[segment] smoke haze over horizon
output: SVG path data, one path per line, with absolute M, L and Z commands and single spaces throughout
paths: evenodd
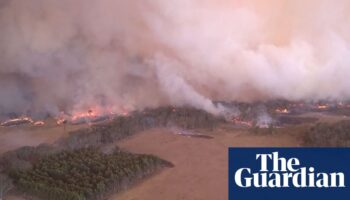
M 127 108 L 131 110 L 170 104 L 175 105 L 190 105 L 216 114 L 219 108 L 212 104 L 212 100 L 228 100 L 246 101 L 271 99 L 306 100 L 317 100 L 321 99 L 340 100 L 350 100 L 350 2 L 346 0 L 244 0 L 179 0 L 173 1 L 147 0 L 1 0 L 0 8 L 0 114 L 15 113 L 57 114 L 63 111 L 88 109 L 93 106 L 108 107 L 117 112 Z

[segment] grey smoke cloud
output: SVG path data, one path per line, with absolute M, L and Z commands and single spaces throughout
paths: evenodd
M 0 3 L 0 113 L 5 114 L 13 112 L 41 114 L 46 113 L 57 114 L 61 111 L 83 110 L 96 105 L 109 107 L 117 112 L 123 109 L 137 109 L 167 104 L 196 106 L 217 114 L 221 110 L 210 102 L 215 99 L 247 101 L 261 99 L 285 98 L 291 100 L 350 99 L 350 83 L 349 16 L 350 2 L 346 0 L 310 0 L 306 2 L 299 0 L 180 0 L 174 1 L 152 0 L 36 0 L 29 1 L 17 0 L 7 0 Z

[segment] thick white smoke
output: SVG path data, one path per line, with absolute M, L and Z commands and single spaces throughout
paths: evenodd
M 182 105 L 191 105 L 215 113 L 219 111 L 210 100 L 237 100 L 246 101 L 260 99 L 286 98 L 292 100 L 349 99 L 350 51 L 349 47 L 350 37 L 350 2 L 346 0 L 244 0 L 178 0 L 174 1 L 152 0 L 36 0 L 29 1 L 17 0 L 1 0 L 0 8 L 0 113 L 5 114 L 11 113 L 56 114 L 62 111 L 85 109 L 95 105 L 111 107 L 117 111 L 124 108 L 133 109 L 167 104 Z

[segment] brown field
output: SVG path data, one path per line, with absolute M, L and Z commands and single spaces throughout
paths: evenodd
M 24 146 L 36 146 L 43 143 L 52 143 L 60 138 L 68 135 L 68 132 L 82 128 L 87 125 L 82 125 L 76 126 L 66 125 L 66 129 L 62 126 L 58 126 L 53 120 L 47 120 L 45 125 L 36 127 L 29 124 L 20 126 L 10 127 L 0 127 L 0 153 L 4 153 L 4 152 L 18 148 Z
M 110 198 L 110 200 L 160 200 L 164 199 L 171 200 L 223 200 L 228 198 L 227 177 L 228 170 L 227 151 L 228 147 L 244 147 L 251 146 L 262 147 L 281 146 L 285 147 L 290 146 L 298 146 L 299 142 L 295 137 L 288 135 L 253 135 L 245 131 L 233 130 L 229 131 L 220 129 L 212 133 L 213 139 L 190 138 L 185 136 L 175 135 L 167 129 L 153 129 L 141 133 L 118 143 L 119 146 L 132 152 L 154 154 L 173 163 L 175 167 L 171 169 L 166 169 L 158 175 L 146 180 L 129 190 Z

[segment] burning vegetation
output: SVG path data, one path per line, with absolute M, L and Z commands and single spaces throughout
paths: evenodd
M 33 120 L 31 118 L 27 117 L 22 117 L 18 118 L 12 119 L 2 122 L 1 125 L 1 126 L 8 127 L 20 125 L 26 124 L 33 123 Z
M 313 102 L 293 102 L 282 100 L 275 100 L 273 101 L 248 103 L 236 102 L 214 102 L 214 106 L 222 108 L 220 112 L 215 115 L 225 118 L 227 122 L 230 122 L 238 127 L 247 128 L 257 126 L 263 128 L 271 125 L 278 126 L 288 123 L 289 118 L 293 121 L 297 120 L 295 116 L 306 113 L 313 112 L 324 113 L 338 115 L 350 116 L 350 102 L 333 102 L 329 101 Z M 64 125 L 68 124 L 72 125 L 87 124 L 91 125 L 112 120 L 120 116 L 139 115 L 136 113 L 146 113 L 151 109 L 146 109 L 139 111 L 130 111 L 123 109 L 119 112 L 112 112 L 111 109 L 99 107 L 95 107 L 84 111 L 74 111 L 70 114 L 68 114 L 61 112 L 58 116 L 54 117 L 57 125 Z M 25 116 L 24 117 L 14 118 L 2 122 L 0 126 L 7 127 L 29 124 L 35 126 L 45 126 L 45 119 L 35 121 L 31 117 Z M 173 106 L 170 111 L 174 113 L 180 113 L 184 111 Z M 296 122 L 292 122 L 292 124 L 296 124 Z
M 57 117 L 56 116 L 56 121 L 57 125 L 67 124 L 68 123 L 73 125 L 77 125 L 87 123 L 89 124 L 96 123 L 104 121 L 111 119 L 115 116 L 118 115 L 110 110 L 110 109 L 98 107 L 94 107 L 94 108 L 87 109 L 86 111 L 73 111 L 72 114 L 67 114 L 63 112 Z M 128 112 L 124 111 L 119 114 L 120 115 L 127 115 Z
M 281 114 L 288 114 L 289 112 L 290 111 L 286 108 L 277 108 L 275 111 L 276 113 Z

